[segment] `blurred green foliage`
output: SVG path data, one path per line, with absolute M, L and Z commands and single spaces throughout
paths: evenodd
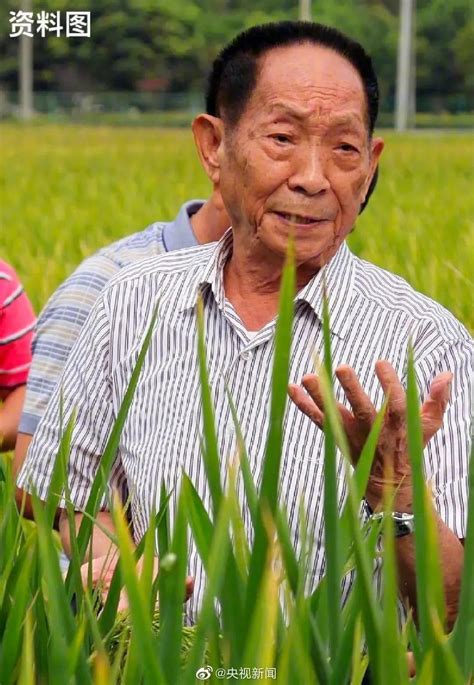
M 157 88 L 173 92 L 202 90 L 209 67 L 220 48 L 240 30 L 265 21 L 298 18 L 298 4 L 296 0 L 164 0 L 82 0 L 79 4 L 69 0 L 32 0 L 34 11 L 91 11 L 91 38 L 34 37 L 35 86 L 37 90 L 132 90 L 141 88 L 140 81 L 157 78 Z M 418 0 L 416 19 L 417 39 L 416 44 L 417 82 L 419 94 L 440 97 L 434 108 L 458 111 L 474 110 L 474 84 L 472 80 L 473 48 L 473 6 L 470 0 Z M 398 28 L 398 0 L 312 0 L 313 20 L 335 26 L 362 42 L 373 57 L 387 110 L 393 106 Z M 0 83 L 12 90 L 16 90 L 18 40 L 10 37 L 9 11 L 20 9 L 21 0 L 4 0 L 0 14 L 0 52 L 3 56 L 0 68 Z

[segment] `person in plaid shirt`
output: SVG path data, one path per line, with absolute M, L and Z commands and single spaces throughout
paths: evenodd
M 31 362 L 31 344 L 36 318 L 31 304 L 13 268 L 5 262 L 0 259 L 0 420 L 0 451 L 7 451 L 14 447 L 24 398 L 27 378 Z

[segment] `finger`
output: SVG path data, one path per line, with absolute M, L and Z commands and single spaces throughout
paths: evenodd
M 288 385 L 288 393 L 290 398 L 298 408 L 320 428 L 323 429 L 324 418 L 324 414 L 314 402 L 301 387 L 293 384 Z
M 353 369 L 346 365 L 341 365 L 334 371 L 337 377 L 351 406 L 355 418 L 365 427 L 370 429 L 376 415 L 376 411 L 367 395 L 360 384 L 358 379 Z
M 324 413 L 324 399 L 319 378 L 313 374 L 308 374 L 302 378 L 302 384 L 320 410 Z M 351 425 L 354 419 L 353 415 L 346 406 L 336 401 L 336 406 L 339 412 L 344 425 L 347 423 Z
M 336 407 L 338 411 L 341 423 L 348 438 L 351 443 L 354 435 L 360 433 L 357 420 L 352 412 L 343 404 L 339 402 L 336 402 Z M 366 434 L 364 431 L 364 437 Z
M 185 596 L 184 602 L 188 601 L 192 595 L 194 591 L 194 577 L 190 576 L 186 577 Z
M 344 427 L 352 427 L 355 418 L 353 414 L 346 406 L 341 403 L 337 402 L 336 405 L 340 415 Z
M 394 424 L 400 424 L 405 420 L 406 412 L 406 395 L 405 390 L 395 370 L 388 361 L 380 360 L 375 363 L 375 371 L 385 395 L 388 399 L 387 408 L 387 417 L 390 422 Z
M 87 562 L 81 565 L 80 570 L 83 587 L 89 588 L 89 578 L 93 587 L 100 581 L 108 589 L 117 561 L 116 557 L 111 557 L 110 554 L 94 558 L 91 562 Z
M 125 588 L 123 588 L 120 593 L 119 600 L 119 602 L 117 606 L 117 612 L 120 612 L 125 610 L 128 609 L 129 605 L 128 596 Z
M 338 402 L 336 405 L 339 412 L 340 418 L 345 432 L 351 446 L 354 446 L 356 442 L 359 443 L 362 439 L 362 445 L 365 441 L 366 435 L 367 435 L 365 431 L 361 432 L 359 424 L 353 413 L 344 405 Z
M 416 664 L 413 652 L 409 651 L 406 656 L 407 658 L 407 662 L 410 679 L 416 675 Z
M 100 578 L 100 569 L 104 561 L 103 557 L 95 558 L 81 565 L 80 570 L 81 578 L 84 589 L 87 589 L 89 586 L 89 581 L 93 587 Z M 99 567 L 99 559 L 101 564 Z
M 302 379 L 302 384 L 305 389 L 311 398 L 315 403 L 321 411 L 324 411 L 324 399 L 319 379 L 315 374 L 306 374 Z
M 431 384 L 428 396 L 422 406 L 421 411 L 421 421 L 424 442 L 425 446 L 442 425 L 445 413 L 450 397 L 453 374 L 449 372 L 444 372 L 435 377 Z
M 324 397 L 321 389 L 321 385 L 318 377 L 312 373 L 307 375 L 302 378 L 302 384 L 320 410 L 324 413 Z M 341 403 L 336 402 L 336 406 L 339 412 L 343 425 L 347 424 L 352 425 L 354 417 L 347 407 Z
M 365 427 L 361 427 L 360 421 L 341 403 L 337 403 L 337 406 L 350 450 L 350 455 L 354 466 L 356 465 L 362 448 L 366 441 L 368 433 L 367 429 Z

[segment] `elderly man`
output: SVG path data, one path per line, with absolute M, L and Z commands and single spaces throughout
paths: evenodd
M 290 234 L 295 236 L 297 283 L 290 368 L 292 402 L 286 409 L 280 496 L 288 511 L 292 532 L 296 535 L 299 498 L 304 498 L 314 550 L 310 578 L 315 585 L 324 571 L 324 541 L 321 500 L 324 468 L 321 400 L 316 377 L 311 376 L 314 354 L 322 351 L 322 280 L 324 275 L 329 297 L 332 343 L 342 415 L 355 458 L 385 394 L 389 393 L 389 408 L 365 496 L 373 510 L 381 504 L 384 464 L 390 462 L 399 486 L 393 509 L 404 514 L 411 511 L 410 469 L 405 443 L 403 380 L 409 336 L 414 344 L 426 442 L 425 476 L 432 483 L 450 620 L 456 612 L 465 525 L 469 411 L 468 374 L 470 339 L 463 327 L 442 307 L 414 291 L 403 280 L 352 256 L 344 242 L 365 200 L 383 148 L 382 140 L 373 136 L 378 104 L 377 81 L 369 58 L 360 46 L 330 27 L 290 22 L 255 27 L 239 35 L 216 59 L 210 78 L 206 113 L 196 117 L 193 128 L 200 158 L 232 221 L 232 227 L 217 244 L 161 256 L 128 268 L 102 292 L 61 377 L 66 419 L 77 408 L 69 472 L 71 495 L 78 509 L 83 507 L 154 309 L 159 302 L 159 317 L 114 463 L 110 482 L 128 487 L 135 540 L 140 540 L 156 507 L 163 478 L 169 489 L 176 485 L 184 468 L 208 505 L 209 497 L 200 450 L 201 417 L 196 339 L 196 304 L 199 293 L 203 297 L 209 373 L 216 415 L 222 474 L 237 447 L 225 386 L 234 398 L 255 478 L 260 472 L 268 429 L 270 381 L 280 281 Z M 45 498 L 57 445 L 60 392 L 57 388 L 36 434 L 19 481 L 22 487 L 34 486 Z M 402 590 L 415 605 L 413 540 L 408 528 L 396 543 Z M 202 597 L 205 576 L 195 547 L 190 545 L 189 572 L 195 579 L 195 591 L 186 608 L 192 621 Z M 105 555 L 110 542 L 99 534 L 94 539 L 93 557 Z M 342 502 L 346 489 L 341 475 L 338 494 Z M 304 377 L 309 396 L 298 387 Z M 110 517 L 103 513 L 105 525 L 111 526 Z

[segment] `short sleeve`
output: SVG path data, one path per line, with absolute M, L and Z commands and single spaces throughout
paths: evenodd
M 70 352 L 94 304 L 108 282 L 121 268 L 112 260 L 105 255 L 97 254 L 85 260 L 63 284 L 53 294 L 40 315 L 36 328 L 33 343 L 33 359 L 28 380 L 25 401 L 19 427 L 19 432 L 33 435 L 52 395 Z
M 46 411 L 38 426 L 18 478 L 18 485 L 29 492 L 34 488 L 41 499 L 46 499 L 60 440 L 60 404 L 63 397 L 63 413 L 62 422 L 65 426 L 75 410 L 76 418 L 72 436 L 69 464 L 69 484 L 72 501 L 77 509 L 82 509 L 86 504 L 95 475 L 114 421 L 112 402 L 112 387 L 109 372 L 109 345 L 110 323 L 103 297 L 99 297 L 71 352 L 59 382 L 52 395 Z M 119 482 L 123 474 L 118 460 L 112 469 L 111 484 Z
M 442 428 L 435 434 L 426 447 L 424 455 L 425 474 L 432 491 L 435 505 L 441 518 L 452 531 L 460 538 L 465 537 L 467 520 L 468 492 L 468 475 L 471 444 L 471 428 L 473 385 L 473 351 L 472 342 L 467 336 L 443 344 L 432 354 L 422 360 L 416 367 L 420 394 L 423 401 L 434 377 L 445 370 L 453 373 L 451 396 L 444 418 Z
M 26 383 L 31 363 L 31 349 L 33 330 L 36 320 L 32 306 L 13 268 L 4 262 L 0 262 L 0 388 L 12 388 Z

